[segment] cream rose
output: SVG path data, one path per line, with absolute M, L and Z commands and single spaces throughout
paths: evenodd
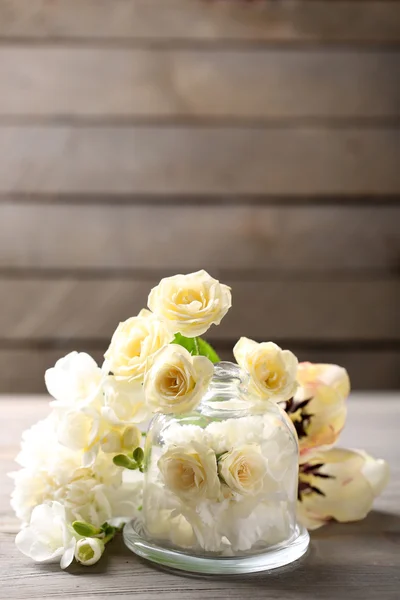
M 288 350 L 283 350 L 277 345 L 271 342 L 258 343 L 250 339 L 242 337 L 234 347 L 233 352 L 236 360 L 240 367 L 249 373 L 250 377 L 250 388 L 260 397 L 277 402 L 287 400 L 293 396 L 297 387 L 296 378 L 298 365 L 298 361 L 295 355 Z
M 216 500 L 220 492 L 220 483 L 218 478 L 216 456 L 214 452 L 204 444 L 200 444 L 196 442 L 192 442 L 192 444 L 185 446 L 178 446 L 172 447 L 164 453 L 158 462 L 158 466 L 163 477 L 166 487 L 183 500 L 191 500 L 198 501 L 206 499 Z
M 114 333 L 109 347 L 105 354 L 106 364 L 107 370 L 111 371 L 118 380 L 123 379 L 130 381 L 143 381 L 147 359 L 165 345 L 170 343 L 174 337 L 165 327 L 152 313 L 145 309 L 140 312 L 138 316 L 130 318 L 119 325 Z
M 164 279 L 150 292 L 148 300 L 148 307 L 163 321 L 170 332 L 174 334 L 178 332 L 187 337 L 195 337 L 204 334 L 212 324 L 219 324 L 231 306 L 232 302 L 230 288 L 213 278 L 205 271 L 200 271 L 185 275 L 178 275 Z
M 231 490 L 242 495 L 256 495 L 262 491 L 267 471 L 266 461 L 262 454 L 260 446 L 256 444 L 243 445 L 224 454 L 218 461 L 218 471 L 221 477 Z
M 175 344 L 171 344 L 163 348 L 149 359 L 144 380 L 144 391 L 147 405 L 153 412 L 176 413 L 188 412 L 197 406 L 205 392 L 213 375 L 214 369 L 213 365 L 209 359 L 203 356 L 193 356 L 183 347 Z

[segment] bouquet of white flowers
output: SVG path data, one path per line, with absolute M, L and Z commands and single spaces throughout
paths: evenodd
M 106 545 L 126 522 L 141 513 L 143 474 L 146 460 L 142 446 L 143 426 L 153 413 L 174 414 L 190 413 L 198 406 L 208 389 L 219 357 L 210 345 L 200 337 L 214 324 L 218 325 L 231 307 L 231 290 L 204 271 L 165 278 L 149 293 L 148 308 L 118 325 L 100 368 L 88 354 L 73 352 L 58 361 L 45 375 L 46 386 L 52 398 L 50 415 L 23 434 L 21 451 L 16 460 L 22 469 L 12 474 L 15 484 L 11 503 L 23 525 L 15 541 L 21 552 L 37 561 L 59 561 L 63 569 L 75 559 L 86 566 L 99 561 Z M 266 402 L 278 403 L 285 411 L 298 440 L 299 454 L 297 519 L 309 529 L 317 528 L 332 519 L 344 522 L 363 518 L 387 482 L 388 467 L 385 461 L 374 459 L 363 452 L 332 447 L 345 423 L 350 384 L 346 370 L 336 365 L 298 363 L 295 355 L 271 342 L 259 343 L 242 337 L 232 350 L 238 365 L 248 376 L 251 393 L 261 405 Z M 262 492 L 267 470 L 257 445 L 246 443 L 246 427 L 242 430 L 243 444 L 238 448 L 227 446 L 228 434 L 222 423 L 212 423 L 202 435 L 208 435 L 206 445 L 192 427 L 189 449 L 178 428 L 170 427 L 167 452 L 158 461 L 160 476 L 168 489 L 187 504 L 190 499 L 240 497 L 250 497 Z M 250 432 L 255 427 L 247 421 Z

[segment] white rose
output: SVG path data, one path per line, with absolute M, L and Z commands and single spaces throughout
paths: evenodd
M 197 272 L 185 275 L 178 275 L 162 279 L 160 283 L 149 294 L 148 303 L 149 309 L 162 320 L 171 333 L 179 333 L 188 337 L 195 337 L 204 334 L 212 324 L 219 324 L 231 306 L 232 302 L 230 288 L 213 278 L 206 271 L 202 270 Z
M 69 528 L 66 521 L 65 508 L 58 502 L 52 502 L 49 504 L 42 504 L 37 506 L 33 509 L 29 525 L 23 529 L 17 534 L 15 542 L 20 552 L 38 562 L 60 562 L 62 568 L 66 568 L 73 560 L 76 541 Z
M 97 538 L 82 538 L 76 543 L 75 552 L 75 559 L 81 564 L 86 566 L 90 566 L 96 563 L 101 557 L 103 553 L 105 548 L 105 544 L 101 539 Z
M 56 362 L 55 366 L 47 370 L 45 374 L 45 381 L 49 394 L 53 396 L 56 402 L 52 405 L 64 406 L 73 405 L 81 406 L 101 401 L 102 394 L 101 390 L 102 376 L 102 372 L 92 357 L 85 353 L 72 352 L 67 355 Z
M 117 379 L 127 379 L 129 382 L 134 381 L 142 382 L 145 370 L 147 359 L 165 345 L 172 341 L 173 336 L 159 320 L 147 310 L 142 310 L 137 316 L 120 323 L 114 333 L 109 347 L 105 354 L 106 364 L 108 370 L 112 372 Z
M 233 350 L 234 355 L 237 362 L 241 368 L 249 373 L 250 377 L 250 388 L 254 393 L 262 398 L 269 399 L 276 402 L 287 400 L 293 396 L 297 387 L 296 378 L 298 365 L 298 361 L 295 355 L 288 350 L 283 350 L 277 345 L 271 342 L 258 343 L 243 336 L 236 344 Z
M 208 387 L 214 372 L 214 367 L 210 360 L 203 356 L 193 356 L 183 347 L 175 344 L 171 344 L 163 348 L 149 360 L 144 380 L 144 390 L 147 404 L 154 412 L 175 413 L 181 413 L 190 411 L 198 405 Z
M 163 454 L 158 462 L 158 466 L 163 477 L 166 487 L 179 497 L 184 500 L 188 501 L 192 500 L 196 502 L 203 499 L 217 499 L 220 492 L 220 483 L 218 478 L 216 458 L 215 453 L 206 446 L 192 441 L 192 444 L 187 446 L 180 446 L 172 447 Z
M 266 461 L 261 452 L 260 446 L 255 444 L 249 444 L 238 447 L 223 455 L 218 462 L 218 470 L 220 475 L 224 481 L 233 491 L 243 495 L 256 495 L 262 491 L 267 471 Z
M 142 384 L 137 382 L 119 381 L 114 377 L 107 377 L 103 385 L 104 395 L 104 405 L 101 409 L 101 416 L 111 424 L 119 426 L 137 424 L 147 420 L 150 416 L 146 407 Z

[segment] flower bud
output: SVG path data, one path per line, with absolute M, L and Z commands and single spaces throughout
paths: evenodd
M 81 538 L 77 543 L 75 549 L 75 559 L 83 565 L 88 566 L 95 564 L 101 557 L 103 553 L 105 548 L 105 544 L 101 539 L 97 538 Z
M 95 527 L 89 523 L 81 521 L 76 521 L 72 523 L 72 526 L 76 533 L 77 533 L 82 536 L 89 537 L 91 537 L 99 534 L 101 531 L 100 529 Z

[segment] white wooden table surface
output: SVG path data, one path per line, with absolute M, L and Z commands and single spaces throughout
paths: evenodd
M 238 599 L 249 597 L 253 600 L 304 600 L 308 599 L 329 600 L 400 600 L 400 394 L 359 394 L 351 395 L 348 422 L 341 439 L 343 445 L 361 448 L 390 462 L 391 480 L 389 486 L 375 504 L 374 509 L 364 521 L 350 524 L 331 524 L 313 534 L 309 553 L 297 563 L 279 571 L 242 577 L 216 577 L 200 578 L 169 573 L 149 565 L 125 549 L 121 540 L 114 540 L 99 563 L 90 568 L 74 565 L 65 573 L 56 565 L 44 565 L 34 564 L 15 549 L 14 538 L 18 525 L 8 502 L 13 483 L 5 475 L 16 467 L 13 461 L 18 449 L 21 431 L 48 413 L 47 399 L 42 396 L 0 397 L 0 454 L 1 458 L 0 483 L 0 597 L 12 600 L 42 598 L 86 598 L 107 599 L 111 597 L 139 598 L 149 600 L 162 596 L 163 600 Z

